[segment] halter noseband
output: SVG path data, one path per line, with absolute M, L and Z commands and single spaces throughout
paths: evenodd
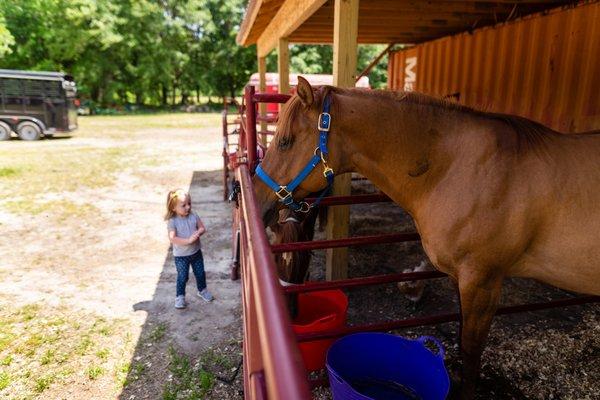
M 318 119 L 319 142 L 313 156 L 307 164 L 293 180 L 286 185 L 280 185 L 267 175 L 260 164 L 257 167 L 255 172 L 258 177 L 273 190 L 278 197 L 280 202 L 294 211 L 307 212 L 312 208 L 317 206 L 332 187 L 334 178 L 334 171 L 328 165 L 325 157 L 328 153 L 327 144 L 328 133 L 331 125 L 330 104 L 330 97 L 328 93 L 325 97 L 323 104 L 323 110 Z M 309 205 L 306 201 L 296 202 L 293 198 L 293 192 L 300 184 L 312 171 L 320 162 L 322 162 L 324 169 L 323 174 L 327 181 L 328 185 L 321 193 L 313 204 Z

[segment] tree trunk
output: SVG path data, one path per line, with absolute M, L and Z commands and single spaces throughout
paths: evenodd
M 163 84 L 161 84 L 162 98 L 162 103 L 161 101 L 162 106 L 166 106 L 168 102 L 168 91 L 167 87 Z
M 196 87 L 196 104 L 200 104 L 200 88 L 198 87 Z

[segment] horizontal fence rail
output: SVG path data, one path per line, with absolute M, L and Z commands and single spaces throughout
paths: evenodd
M 358 195 L 338 196 L 330 196 L 322 198 L 320 205 L 325 206 L 345 205 L 373 203 L 388 202 L 392 201 L 388 196 L 382 193 L 378 193 L 374 194 L 362 194 Z M 305 199 L 306 202 L 310 204 L 315 202 L 318 199 L 314 197 L 310 197 Z M 360 180 L 364 180 L 362 177 Z
M 303 251 L 321 249 L 345 247 L 359 245 L 364 245 L 381 244 L 401 242 L 420 241 L 419 233 L 413 232 L 403 233 L 386 234 L 363 236 L 350 238 L 326 240 L 319 240 L 304 242 L 282 243 L 284 244 L 271 245 L 271 249 L 273 253 L 280 253 L 292 251 Z
M 373 331 L 387 331 L 396 329 L 430 325 L 460 320 L 460 313 L 450 313 L 431 316 L 420 317 L 402 320 L 392 321 L 380 323 L 352 326 L 316 333 L 301 334 L 297 335 L 299 342 L 304 342 L 338 337 L 354 333 Z M 545 302 L 508 306 L 498 308 L 495 315 L 503 315 L 531 311 L 536 311 L 546 309 L 600 302 L 600 296 L 583 296 L 567 299 L 563 299 Z

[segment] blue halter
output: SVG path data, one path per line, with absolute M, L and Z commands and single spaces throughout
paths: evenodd
M 330 98 L 328 94 L 323 101 L 323 110 L 318 119 L 319 141 L 318 147 L 315 149 L 314 154 L 307 164 L 295 178 L 288 185 L 280 185 L 267 175 L 260 164 L 257 167 L 255 172 L 258 177 L 274 191 L 279 198 L 279 201 L 294 211 L 307 212 L 312 208 L 317 206 L 332 187 L 334 179 L 334 171 L 328 165 L 325 157 L 328 153 L 327 144 L 327 135 L 330 129 L 331 122 L 330 109 Z M 293 192 L 300 184 L 312 171 L 320 162 L 322 162 L 324 169 L 323 174 L 327 181 L 328 185 L 321 193 L 313 204 L 310 205 L 304 201 L 296 202 L 293 198 Z

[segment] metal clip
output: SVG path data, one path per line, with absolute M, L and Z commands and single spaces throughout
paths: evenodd
M 300 209 L 296 210 L 296 211 L 304 213 L 308 213 L 312 207 L 306 202 L 300 202 L 299 205 L 300 205 Z

